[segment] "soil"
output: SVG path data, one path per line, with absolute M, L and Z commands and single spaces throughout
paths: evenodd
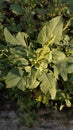
M 45 109 L 46 108 L 42 109 L 38 109 L 40 110 L 36 113 L 38 118 L 36 121 L 33 121 L 33 126 L 30 128 L 23 124 L 21 124 L 21 121 L 18 115 L 17 108 L 16 104 L 12 103 L 7 103 L 3 105 L 4 104 L 0 103 L 0 130 L 73 130 L 73 108 L 65 108 L 65 109 L 61 111 L 53 110 L 49 108 Z

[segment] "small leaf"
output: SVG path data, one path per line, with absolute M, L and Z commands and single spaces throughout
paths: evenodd
M 65 105 L 61 105 L 59 109 L 60 110 L 62 110 L 64 106 Z
M 25 66 L 26 73 L 27 71 L 28 73 L 31 72 L 31 67 L 29 66 Z
M 66 104 L 69 108 L 71 105 L 71 103 L 69 99 L 65 99 Z

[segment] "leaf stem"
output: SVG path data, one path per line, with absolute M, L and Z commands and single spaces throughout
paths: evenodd
M 63 28 L 63 32 L 64 31 L 69 27 L 70 23 L 73 19 L 73 16 L 67 23 L 65 27 Z

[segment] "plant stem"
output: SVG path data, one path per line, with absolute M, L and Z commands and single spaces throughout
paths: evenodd
M 70 23 L 73 19 L 73 16 L 67 23 L 65 27 L 63 28 L 63 32 L 64 31 L 69 27 Z

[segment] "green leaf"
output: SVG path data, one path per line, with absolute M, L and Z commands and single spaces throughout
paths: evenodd
M 67 68 L 68 70 L 67 62 L 66 61 L 62 61 L 64 62 L 56 65 L 56 66 L 59 72 L 59 74 L 63 79 L 65 82 L 68 78 L 67 76 L 68 74 Z
M 56 80 L 53 74 L 54 73 L 47 73 L 43 72 L 40 76 L 39 79 L 41 83 L 40 86 L 40 88 L 43 93 L 47 94 L 47 92 L 49 92 L 51 96 L 51 99 L 55 99 L 56 93 Z
M 63 79 L 65 82 L 67 80 L 67 76 L 69 73 L 73 73 L 73 63 L 72 65 L 73 60 L 71 56 L 71 60 L 69 56 L 69 58 L 65 56 L 66 55 L 62 52 L 55 49 L 52 51 L 52 60 L 55 65 L 53 66 L 54 68 L 54 74 L 57 79 L 59 74 Z
M 16 37 L 16 38 L 9 32 L 7 28 L 4 29 L 5 40 L 12 45 L 21 45 L 26 47 L 26 43 L 24 39 L 25 35 L 25 33 L 21 32 L 18 33 Z
M 63 62 L 64 61 L 68 62 L 67 61 L 67 58 L 65 54 L 63 52 L 56 49 L 53 49 L 52 52 L 52 59 L 53 63 L 58 64 Z
M 54 72 L 55 76 L 61 75 L 61 76 L 65 82 L 67 79 L 67 74 L 69 73 L 67 69 L 68 69 L 68 63 L 67 58 L 64 53 L 55 49 L 52 51 L 53 63 L 54 63 L 56 67 L 54 68 Z
M 7 42 L 13 45 L 19 45 L 19 43 L 17 39 L 9 32 L 7 28 L 4 29 L 4 34 L 6 42 Z
M 28 65 L 29 63 L 29 61 L 25 58 L 26 56 L 26 51 L 25 53 L 26 49 L 25 51 L 23 47 L 22 48 L 19 46 L 16 47 L 14 48 L 15 47 L 11 48 L 10 47 L 10 52 L 9 59 L 13 62 L 19 65 L 23 66 L 24 65 Z
M 59 72 L 57 67 L 55 65 L 53 66 L 54 70 L 54 75 L 57 80 L 58 78 Z
M 6 78 L 5 79 L 7 89 L 8 88 L 14 87 L 17 86 L 18 82 L 20 81 L 23 74 L 23 71 L 16 68 L 15 68 L 10 71 L 9 72 Z
M 65 99 L 66 105 L 69 107 L 71 107 L 71 103 L 69 99 Z
M 36 78 L 32 78 L 34 79 L 31 79 L 29 87 L 29 89 L 33 89 L 37 87 L 39 85 L 39 81 L 36 80 Z
M 67 70 L 69 74 L 73 73 L 73 64 L 68 64 Z
M 29 76 L 30 77 L 29 80 L 27 87 L 30 89 L 32 89 L 36 88 L 39 84 L 40 83 L 37 79 L 39 71 L 35 69 L 32 68 L 31 72 Z
M 73 55 L 72 55 L 68 57 L 68 61 L 69 63 L 73 63 Z
M 37 58 L 38 56 L 37 60 L 39 61 L 46 58 L 49 62 L 51 58 L 50 54 L 51 55 L 49 47 L 45 46 L 44 47 L 36 50 Z
M 67 61 L 63 61 L 62 63 L 56 65 L 56 66 L 58 70 L 58 74 L 61 75 L 61 76 L 65 82 L 68 78 L 68 74 L 69 74 L 73 73 L 73 65 L 67 63 Z
M 31 67 L 29 66 L 25 66 L 25 71 L 29 73 L 31 72 Z
M 17 86 L 20 90 L 24 91 L 26 88 L 26 77 L 21 77 L 21 78 L 18 83 Z
M 73 73 L 73 65 L 68 65 L 67 62 L 64 62 L 56 65 L 57 70 L 57 74 L 61 76 L 65 82 L 66 80 L 67 82 L 68 77 L 68 73 L 69 74 Z M 55 74 L 56 76 L 56 71 Z
M 59 107 L 60 112 L 63 108 L 65 106 L 61 104 L 60 109 Z
M 11 4 L 11 6 L 12 12 L 18 15 L 22 14 L 23 13 L 22 9 L 19 4 L 15 3 L 17 4 Z
M 26 34 L 22 32 L 18 32 L 18 33 L 16 37 L 16 38 L 19 42 L 20 43 L 22 44 L 20 45 L 26 46 L 26 42 L 25 42 L 24 38 L 26 35 Z
M 38 36 L 38 37 L 37 41 L 41 44 L 43 45 L 48 42 L 49 44 L 52 43 L 59 42 L 61 40 L 62 34 L 63 25 L 62 18 L 61 16 L 58 16 L 54 18 L 45 24 L 43 28 L 41 30 Z

